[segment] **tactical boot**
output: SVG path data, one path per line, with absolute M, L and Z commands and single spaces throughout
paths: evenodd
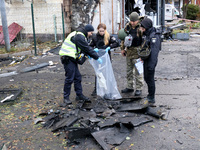
M 64 99 L 64 103 L 68 104 L 66 105 L 72 104 L 71 100 L 69 99 Z
M 68 98 L 69 99 L 64 99 L 63 102 L 64 103 L 59 106 L 63 107 L 67 107 L 65 106 L 72 104 L 71 100 Z
M 141 96 L 142 92 L 142 90 L 136 90 L 135 92 L 135 96 Z
M 79 101 L 80 100 L 84 100 L 86 102 L 91 102 L 90 99 L 82 94 L 83 95 L 76 96 L 76 100 Z
M 147 96 L 148 103 L 149 101 L 149 106 L 152 107 L 156 107 L 155 103 L 155 99 L 153 98 L 148 98 Z
M 132 89 L 126 88 L 122 90 L 121 89 L 121 93 L 129 93 L 135 91 Z

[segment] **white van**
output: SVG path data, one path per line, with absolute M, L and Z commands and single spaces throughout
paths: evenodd
M 180 17 L 180 12 L 173 6 L 175 5 L 169 4 L 165 4 L 165 21 L 173 21 L 173 19 L 177 18 L 175 17 Z
M 165 4 L 165 21 L 173 21 L 174 17 L 174 6 L 170 4 Z

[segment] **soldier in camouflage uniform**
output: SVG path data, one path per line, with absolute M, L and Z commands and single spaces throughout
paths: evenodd
M 131 47 L 127 47 L 127 49 L 124 45 L 124 41 L 121 42 L 121 52 L 122 56 L 126 56 L 127 66 L 127 88 L 124 89 L 120 92 L 125 93 L 134 92 L 134 87 L 135 89 L 135 96 L 140 96 L 142 92 L 143 85 L 144 83 L 143 74 L 139 74 L 135 66 L 136 61 L 139 57 L 137 52 L 137 48 L 141 45 L 142 41 L 142 37 L 141 33 L 139 29 L 140 25 L 140 22 L 138 13 L 134 12 L 132 12 L 129 17 L 130 18 L 130 22 L 126 24 L 125 29 L 128 33 L 132 35 L 133 39 Z

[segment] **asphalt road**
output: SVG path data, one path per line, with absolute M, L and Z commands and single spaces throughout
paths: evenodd
M 164 41 L 162 44 L 162 50 L 159 55 L 159 59 L 156 71 L 156 105 L 162 109 L 167 115 L 167 120 L 159 120 L 154 118 L 153 122 L 140 126 L 132 131 L 128 139 L 114 149 L 125 150 L 125 149 L 148 150 L 200 150 L 200 62 L 200 38 L 191 37 L 189 41 Z M 37 117 L 38 113 L 45 110 L 56 109 L 62 101 L 62 94 L 64 79 L 64 70 L 58 55 L 48 55 L 44 56 L 31 57 L 20 63 L 10 67 L 1 68 L 1 73 L 5 73 L 13 71 L 19 71 L 23 68 L 46 62 L 53 61 L 54 65 L 46 67 L 30 72 L 7 77 L 0 77 L 1 88 L 23 88 L 23 93 L 19 100 L 12 105 L 6 105 L 0 106 L 0 146 L 4 143 L 11 149 L 68 149 L 63 142 L 64 135 L 60 136 L 53 135 L 51 131 L 43 128 L 39 125 L 34 125 L 33 120 Z M 126 87 L 126 63 L 125 58 L 120 55 L 118 49 L 112 53 L 112 62 L 113 68 L 119 91 Z M 94 71 L 88 61 L 84 65 L 80 66 L 82 77 L 83 93 L 92 99 L 91 95 L 94 85 Z M 84 143 L 70 148 L 75 149 L 101 149 L 93 139 L 85 139 Z M 70 99 L 74 101 L 75 94 L 72 86 Z M 147 94 L 146 83 L 143 90 L 143 97 Z M 126 95 L 121 96 L 126 97 Z

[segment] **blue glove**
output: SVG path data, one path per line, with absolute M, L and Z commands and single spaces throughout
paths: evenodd
M 103 62 L 101 58 L 98 58 L 97 60 L 101 65 Z
M 88 59 L 90 59 L 92 58 L 88 55 L 87 54 Z
M 105 51 L 108 52 L 110 49 L 110 47 L 107 47 Z
M 97 52 L 99 51 L 98 48 L 95 48 L 94 51 Z

